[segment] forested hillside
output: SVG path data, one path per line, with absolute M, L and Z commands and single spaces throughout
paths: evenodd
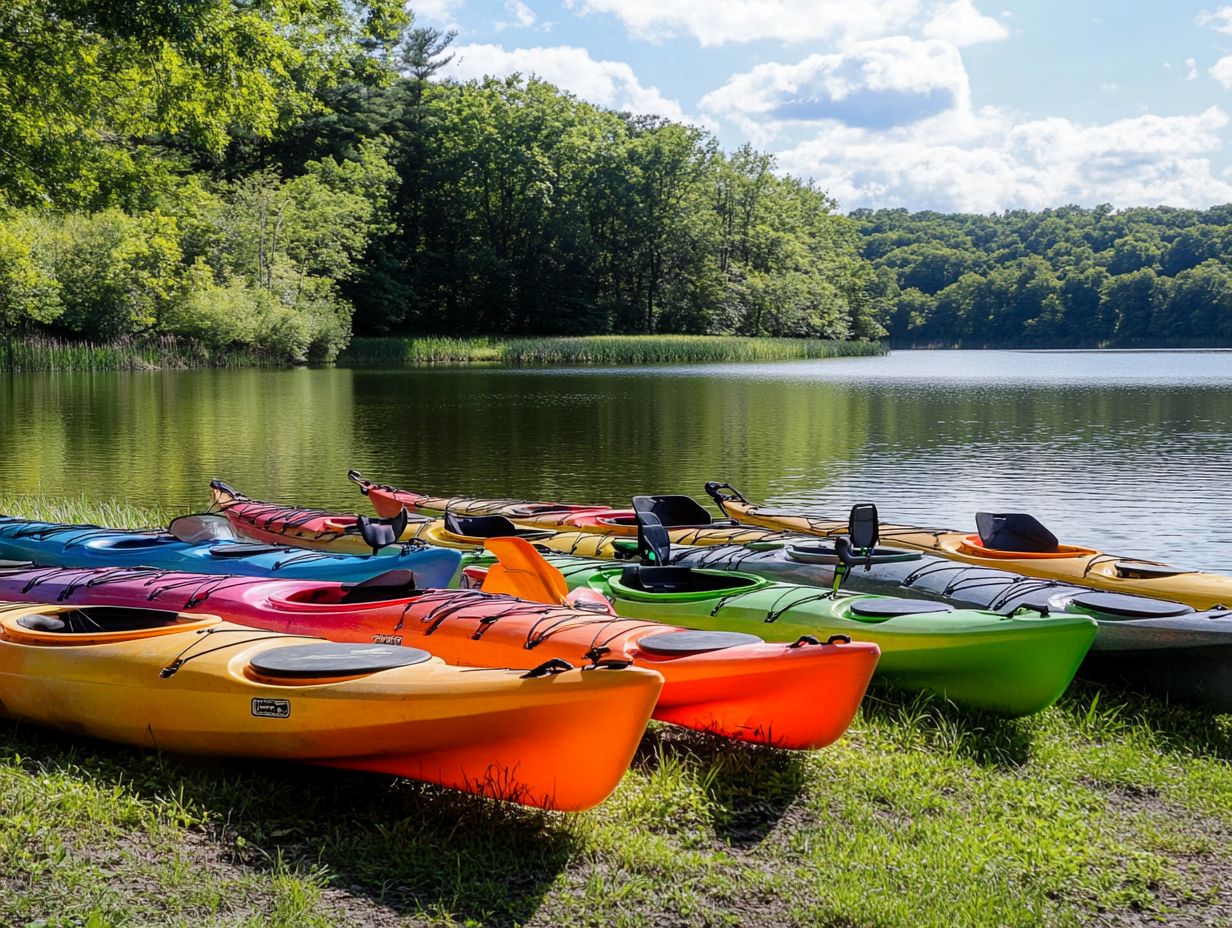
M 0 15 L 0 335 L 39 333 L 92 340 L 159 334 L 183 335 L 217 348 L 256 347 L 290 359 L 332 358 L 352 333 L 481 334 L 668 332 L 877 337 L 880 306 L 871 267 L 859 256 L 856 227 L 820 189 L 774 173 L 773 158 L 746 148 L 725 155 L 709 135 L 693 128 L 590 106 L 536 79 L 460 84 L 436 80 L 452 37 L 414 25 L 397 0 L 199 0 L 14 0 Z
M 1015 211 L 991 216 L 888 210 L 854 212 L 864 234 L 862 250 L 886 285 L 887 299 L 895 308 L 884 321 L 895 344 L 1032 345 L 1232 345 L 1232 205 L 1201 211 L 1167 208 L 1113 210 L 1109 205 L 1090 209 L 1068 206 L 1040 212 Z

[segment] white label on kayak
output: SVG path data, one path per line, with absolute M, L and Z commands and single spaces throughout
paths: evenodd
M 290 701 L 285 699 L 261 698 L 254 697 L 251 702 L 251 711 L 253 716 L 258 717 L 284 719 L 290 717 Z
M 397 646 L 401 646 L 403 642 L 402 636 L 380 634 L 372 635 L 372 641 L 377 644 Z

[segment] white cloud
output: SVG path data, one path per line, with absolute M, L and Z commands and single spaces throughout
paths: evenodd
M 461 80 L 477 79 L 486 76 L 505 76 L 516 72 L 540 77 L 583 99 L 600 105 L 642 114 L 655 114 L 672 120 L 697 124 L 707 123 L 685 113 L 677 101 L 667 98 L 655 87 L 642 85 L 631 67 L 626 62 L 594 60 L 585 48 L 565 46 L 505 49 L 492 44 L 473 44 L 454 47 L 455 58 L 441 75 Z
M 497 31 L 502 31 L 507 28 L 512 27 L 528 28 L 536 22 L 536 14 L 521 0 L 505 0 L 504 9 L 513 17 L 512 21 L 496 22 L 495 27 Z
M 705 111 L 733 119 L 745 133 L 763 143 L 779 134 L 786 125 L 836 121 L 851 126 L 877 129 L 913 123 L 947 110 L 968 106 L 969 86 L 962 60 L 954 44 L 934 40 L 918 41 L 902 35 L 856 43 L 839 53 L 810 55 L 796 64 L 767 63 L 731 77 L 724 85 L 704 96 L 698 105 Z
M 848 209 L 864 206 L 987 212 L 1012 208 L 1038 209 L 1072 202 L 1088 204 L 1204 206 L 1232 200 L 1232 185 L 1213 175 L 1209 155 L 1221 149 L 1220 133 L 1229 122 L 1226 112 L 1213 106 L 1198 115 L 1165 117 L 1145 115 L 1102 124 L 1083 124 L 1056 117 L 1016 124 L 1005 111 L 994 109 L 947 113 L 908 128 L 877 132 L 831 124 L 816 137 L 778 154 L 782 170 L 813 177 Z
M 1201 11 L 1195 21 L 1200 25 L 1225 34 L 1232 34 L 1232 6 L 1225 6 L 1212 11 Z
M 1008 29 L 996 19 L 979 13 L 971 0 L 952 0 L 941 4 L 923 28 L 923 34 L 926 38 L 937 39 L 961 46 L 1004 39 L 1009 35 Z
M 1190 81 L 1195 80 L 1199 75 L 1199 70 L 1197 64 L 1196 59 L 1192 58 L 1185 59 L 1186 73 L 1185 80 Z
M 1226 56 L 1221 58 L 1209 69 L 1208 73 L 1226 89 L 1232 89 L 1232 56 Z
M 565 0 L 566 7 L 584 13 L 607 13 L 617 16 L 635 37 L 654 40 L 689 34 L 704 46 L 769 39 L 793 42 L 816 40 L 856 40 L 895 32 L 920 12 L 922 0 Z
M 463 0 L 416 0 L 410 7 L 417 21 L 427 20 L 451 26 L 455 24 L 455 13 L 463 6 Z

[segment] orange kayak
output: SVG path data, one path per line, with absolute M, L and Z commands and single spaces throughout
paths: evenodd
M 633 755 L 662 684 L 659 674 L 637 669 L 598 672 L 569 669 L 535 675 L 509 670 L 463 670 L 421 650 L 389 646 L 336 644 L 303 635 L 261 630 L 221 621 L 217 616 L 153 609 L 146 603 L 139 607 L 7 606 L 0 613 L 0 710 L 7 717 L 128 744 L 170 752 L 282 760 L 405 776 L 497 799 L 567 811 L 587 809 L 602 801 L 618 784 Z

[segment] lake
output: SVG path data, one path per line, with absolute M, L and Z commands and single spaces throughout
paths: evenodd
M 207 481 L 217 475 L 253 497 L 365 512 L 366 504 L 344 476 L 351 466 L 380 481 L 441 492 L 625 504 L 635 492 L 678 492 L 701 496 L 705 480 L 728 480 L 756 501 L 844 515 L 853 502 L 875 502 L 886 520 L 969 528 L 977 509 L 1032 512 L 1065 541 L 1232 573 L 1232 353 L 1216 351 L 1121 352 L 897 351 L 885 357 L 798 362 L 641 368 L 504 369 L 492 368 L 217 370 L 134 373 L 0 375 L 0 494 L 83 495 L 200 511 L 208 502 Z

